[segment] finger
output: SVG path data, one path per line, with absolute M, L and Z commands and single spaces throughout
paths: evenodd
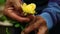
M 24 22 L 29 21 L 29 18 L 26 18 L 19 16 L 15 13 L 14 12 L 14 11 L 10 9 L 6 9 L 4 13 L 6 13 L 4 14 L 11 18 L 20 22 Z
M 33 15 L 28 15 L 26 16 L 32 20 L 34 20 L 35 16 Z
M 44 26 L 40 26 L 38 30 L 37 34 L 46 34 L 48 30 L 47 26 L 46 25 Z
M 29 26 L 22 31 L 21 33 L 27 34 L 34 30 L 35 30 L 34 25 L 31 25 Z
M 12 5 L 12 0 L 6 0 L 5 8 L 11 7 Z
M 21 9 L 21 7 L 22 1 L 20 0 L 13 0 L 15 1 L 11 0 L 14 2 L 12 2 L 14 5 L 15 9 Z

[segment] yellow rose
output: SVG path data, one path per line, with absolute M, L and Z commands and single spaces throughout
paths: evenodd
M 23 12 L 26 14 L 35 14 L 36 12 L 35 13 L 36 5 L 33 3 L 27 5 L 25 2 L 21 7 L 22 7 Z

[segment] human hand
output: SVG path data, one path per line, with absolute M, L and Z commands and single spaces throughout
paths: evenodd
M 36 16 L 33 21 L 31 21 L 29 25 L 20 33 L 23 34 L 28 34 L 33 31 L 38 30 L 36 34 L 46 34 L 46 33 L 48 30 L 48 28 L 47 28 L 45 20 L 40 16 Z
M 8 17 L 10 17 L 11 19 L 19 21 L 19 22 L 29 22 L 31 20 L 28 17 L 22 17 L 23 16 L 22 9 L 19 9 L 15 7 L 18 7 L 21 8 L 17 5 L 19 3 L 20 6 L 20 3 L 19 0 L 14 0 L 15 2 L 12 2 L 12 0 L 6 0 L 6 5 L 3 13 L 4 13 L 4 15 L 8 16 Z M 18 9 L 17 11 L 16 9 Z M 17 1 L 17 2 L 16 1 Z M 15 2 L 16 2 L 16 3 Z M 18 3 L 17 3 L 18 2 Z M 15 4 L 14 3 L 15 3 Z

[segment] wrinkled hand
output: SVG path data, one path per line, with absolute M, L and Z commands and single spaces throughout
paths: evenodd
M 28 18 L 27 17 L 22 17 L 23 16 L 22 10 L 20 6 L 20 4 L 21 2 L 19 2 L 19 0 L 6 0 L 6 5 L 4 10 L 4 15 L 5 15 L 11 18 L 12 19 L 19 21 L 19 22 L 29 22 L 31 20 Z M 14 2 L 13 2 L 14 1 Z M 18 7 L 18 8 L 17 7 Z M 18 9 L 18 10 L 17 10 Z
M 38 30 L 36 34 L 45 34 L 47 31 L 48 30 L 46 24 L 45 20 L 40 16 L 36 16 L 32 22 L 30 22 L 30 24 L 20 33 L 23 34 L 28 34 L 32 31 Z

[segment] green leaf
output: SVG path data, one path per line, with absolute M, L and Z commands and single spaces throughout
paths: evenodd
M 23 30 L 24 28 L 21 24 L 17 23 L 15 25 L 16 28 L 19 27 Z
M 0 21 L 4 21 L 7 20 L 6 16 L 1 16 L 0 19 Z
M 13 20 L 9 20 L 11 24 L 12 22 L 13 24 L 17 22 Z
M 15 27 L 19 27 L 21 25 L 19 24 L 15 24 Z
M 24 27 L 21 25 L 20 26 L 20 27 L 23 31 Z

